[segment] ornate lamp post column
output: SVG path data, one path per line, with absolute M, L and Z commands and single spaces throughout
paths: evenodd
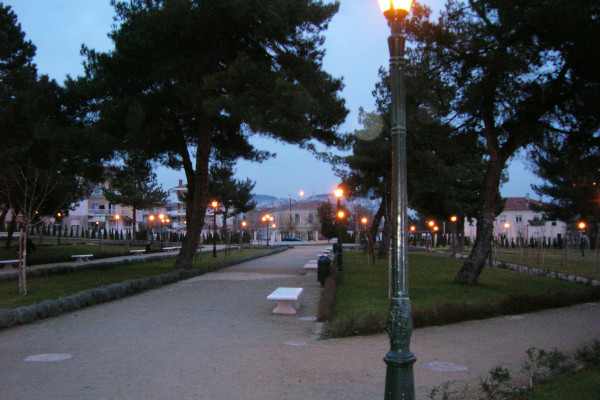
M 390 306 L 387 324 L 391 347 L 384 359 L 387 365 L 385 395 L 385 400 L 415 400 L 413 365 L 417 358 L 410 352 L 410 340 L 413 328 L 413 323 L 408 288 L 407 226 L 406 143 L 406 116 L 404 74 L 405 61 L 404 57 L 405 39 L 402 33 L 403 23 L 411 7 L 412 0 L 378 0 L 391 29 L 391 35 L 388 40 L 390 55 L 390 71 L 392 130 L 392 251 L 390 259 Z

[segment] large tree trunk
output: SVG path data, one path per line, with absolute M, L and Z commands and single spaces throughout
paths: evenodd
M 191 269 L 193 260 L 199 244 L 208 202 L 209 160 L 211 148 L 211 133 L 212 129 L 210 123 L 206 117 L 200 129 L 197 143 L 196 154 L 196 166 L 195 171 L 192 166 L 191 159 L 184 143 L 181 152 L 184 159 L 184 169 L 188 183 L 188 192 L 186 200 L 186 209 L 187 231 L 186 235 L 182 243 L 182 247 L 175 261 L 173 269 Z
M 455 283 L 476 284 L 488 258 L 491 251 L 491 246 L 493 235 L 494 222 L 498 208 L 499 192 L 499 186 L 504 163 L 491 161 L 486 175 L 484 179 L 484 185 L 482 193 L 482 205 L 479 207 L 480 213 L 477 217 L 477 235 L 475 243 L 469 256 L 466 260 L 455 278 Z

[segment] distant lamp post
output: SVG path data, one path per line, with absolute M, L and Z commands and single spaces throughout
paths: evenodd
M 404 74 L 405 62 L 404 58 L 405 40 L 403 33 L 403 22 L 410 10 L 413 0 L 379 0 L 380 7 L 391 29 L 391 35 L 388 40 L 390 56 L 390 79 L 392 127 L 392 244 L 392 253 L 390 259 L 390 305 L 387 325 L 390 341 L 390 350 L 384 358 L 386 366 L 385 400 L 415 400 L 413 365 L 417 358 L 410 352 L 410 340 L 413 328 L 412 316 L 408 288 L 407 223 L 407 210 L 406 131 L 406 115 Z
M 119 214 L 117 214 L 115 215 L 116 227 L 116 234 L 118 240 L 120 238 L 119 231 L 119 221 L 121 217 Z
M 247 223 L 244 219 L 241 223 L 242 230 L 242 234 L 240 240 L 240 251 L 241 249 L 241 245 L 243 244 L 244 240 L 244 238 L 245 230 L 247 226 Z
M 165 215 L 162 213 L 160 213 L 158 217 L 160 221 L 160 231 L 161 247 L 161 251 L 164 247 L 164 239 L 163 228 L 165 220 Z
M 338 224 L 337 257 L 338 271 L 343 271 L 344 269 L 343 265 L 342 252 L 342 220 L 339 215 L 341 211 L 341 198 L 343 195 L 343 189 L 338 187 L 334 192 L 334 194 L 337 198 L 337 204 Z
M 455 215 L 450 216 L 450 220 L 452 224 L 452 257 L 456 259 L 457 247 L 457 229 L 456 225 L 459 218 Z
M 578 229 L 581 231 L 581 253 L 582 257 L 585 257 L 585 230 L 587 226 L 585 222 L 582 221 L 577 224 Z
M 213 209 L 213 258 L 217 258 L 216 242 L 217 244 L 216 237 L 216 220 L 217 210 L 219 205 L 218 201 L 215 200 L 211 202 L 211 206 Z
M 63 213 L 59 212 L 55 215 L 57 216 L 55 223 L 56 228 L 58 231 L 57 240 L 57 244 L 60 245 L 60 239 L 62 232 L 62 214 Z
M 266 245 L 269 246 L 269 223 L 273 221 L 274 220 L 273 216 L 267 214 L 261 218 L 262 221 L 266 223 L 266 229 L 267 227 L 266 236 Z

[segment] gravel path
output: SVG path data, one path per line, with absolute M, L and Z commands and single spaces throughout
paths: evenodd
M 382 399 L 386 367 L 382 360 L 388 349 L 387 335 L 318 341 L 314 321 L 320 289 L 314 274 L 305 275 L 302 266 L 324 247 L 300 247 L 138 295 L 24 326 L 0 332 L 0 400 L 126 399 L 131 400 L 175 399 L 246 400 L 294 399 Z M 415 376 L 418 398 L 423 399 L 432 386 L 448 380 L 475 383 L 493 367 L 504 364 L 516 371 L 526 357 L 525 352 L 530 346 L 568 351 L 600 337 L 600 305 L 587 304 L 515 317 L 507 317 L 415 330 L 411 348 L 419 360 L 415 366 Z M 267 295 L 279 286 L 304 287 L 297 316 L 272 315 L 274 303 L 266 300 Z M 427 370 L 432 367 L 466 367 L 467 371 L 451 372 Z M 27 361 L 29 356 L 62 357 L 60 361 Z

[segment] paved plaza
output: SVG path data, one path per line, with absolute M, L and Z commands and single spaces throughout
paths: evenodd
M 327 399 L 382 399 L 385 376 L 383 357 L 389 348 L 387 334 L 319 341 L 315 319 L 320 289 L 314 273 L 306 275 L 302 266 L 325 247 L 301 246 L 276 254 L 137 295 L 0 332 L 0 400 L 81 400 L 90 399 L 152 400 L 156 399 L 181 400 L 199 399 L 214 400 Z M 433 386 L 449 380 L 475 385 L 493 366 L 504 365 L 517 372 L 530 346 L 567 352 L 600 338 L 600 304 L 584 304 L 575 307 L 415 330 L 412 339 L 412 350 L 418 359 L 414 369 L 418 399 L 424 399 Z M 267 300 L 267 295 L 280 286 L 304 288 L 298 314 L 293 316 L 273 315 L 275 303 Z

